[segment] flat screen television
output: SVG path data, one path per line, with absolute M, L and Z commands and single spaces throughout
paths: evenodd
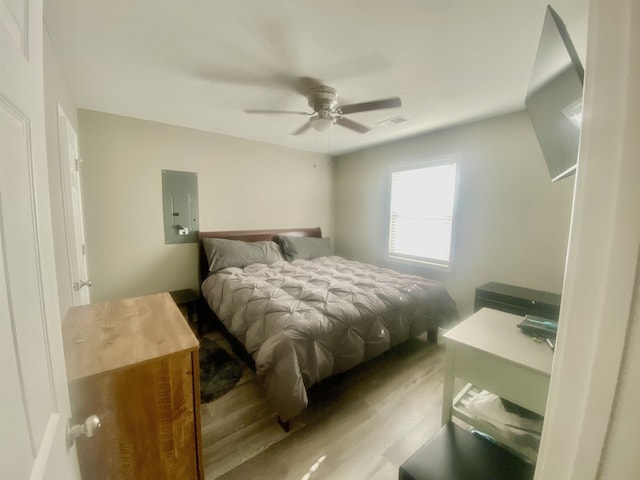
M 575 172 L 577 162 L 582 110 L 582 101 L 584 70 L 563 21 L 551 7 L 547 6 L 543 27 L 528 89 L 525 104 L 530 120 L 534 129 L 550 174 L 552 181 L 567 177 Z

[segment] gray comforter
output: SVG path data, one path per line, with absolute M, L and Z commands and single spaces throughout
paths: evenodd
M 308 402 L 306 389 L 317 382 L 369 359 L 404 341 L 411 335 L 417 335 L 456 314 L 454 302 L 442 286 L 434 281 L 332 256 L 289 262 L 278 262 L 271 265 L 253 264 L 242 269 L 231 267 L 209 276 L 202 284 L 202 292 L 213 310 L 231 333 L 242 342 L 255 361 L 257 377 L 265 389 L 268 399 L 282 420 L 286 421 L 305 409 Z

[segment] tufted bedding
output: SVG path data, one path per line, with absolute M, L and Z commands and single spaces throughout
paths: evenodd
M 270 265 L 254 264 L 243 268 L 229 267 L 209 276 L 202 284 L 202 292 L 212 309 L 230 332 L 242 342 L 255 361 L 257 377 L 265 389 L 268 399 L 282 420 L 286 421 L 300 413 L 308 404 L 306 388 L 334 374 L 344 371 L 385 351 L 391 347 L 440 324 L 455 315 L 455 304 L 442 285 L 434 281 L 336 257 L 330 256 L 309 260 L 279 261 Z

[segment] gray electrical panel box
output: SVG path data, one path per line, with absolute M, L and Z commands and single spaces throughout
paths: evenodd
M 199 220 L 197 173 L 166 170 L 162 170 L 162 186 L 165 244 L 186 243 L 198 243 Z

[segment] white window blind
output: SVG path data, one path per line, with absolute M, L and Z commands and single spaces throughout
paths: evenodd
M 451 248 L 457 165 L 455 161 L 445 163 L 425 164 L 413 168 L 394 171 L 391 175 L 391 184 L 389 238 L 388 252 L 390 257 L 448 267 L 451 260 Z

